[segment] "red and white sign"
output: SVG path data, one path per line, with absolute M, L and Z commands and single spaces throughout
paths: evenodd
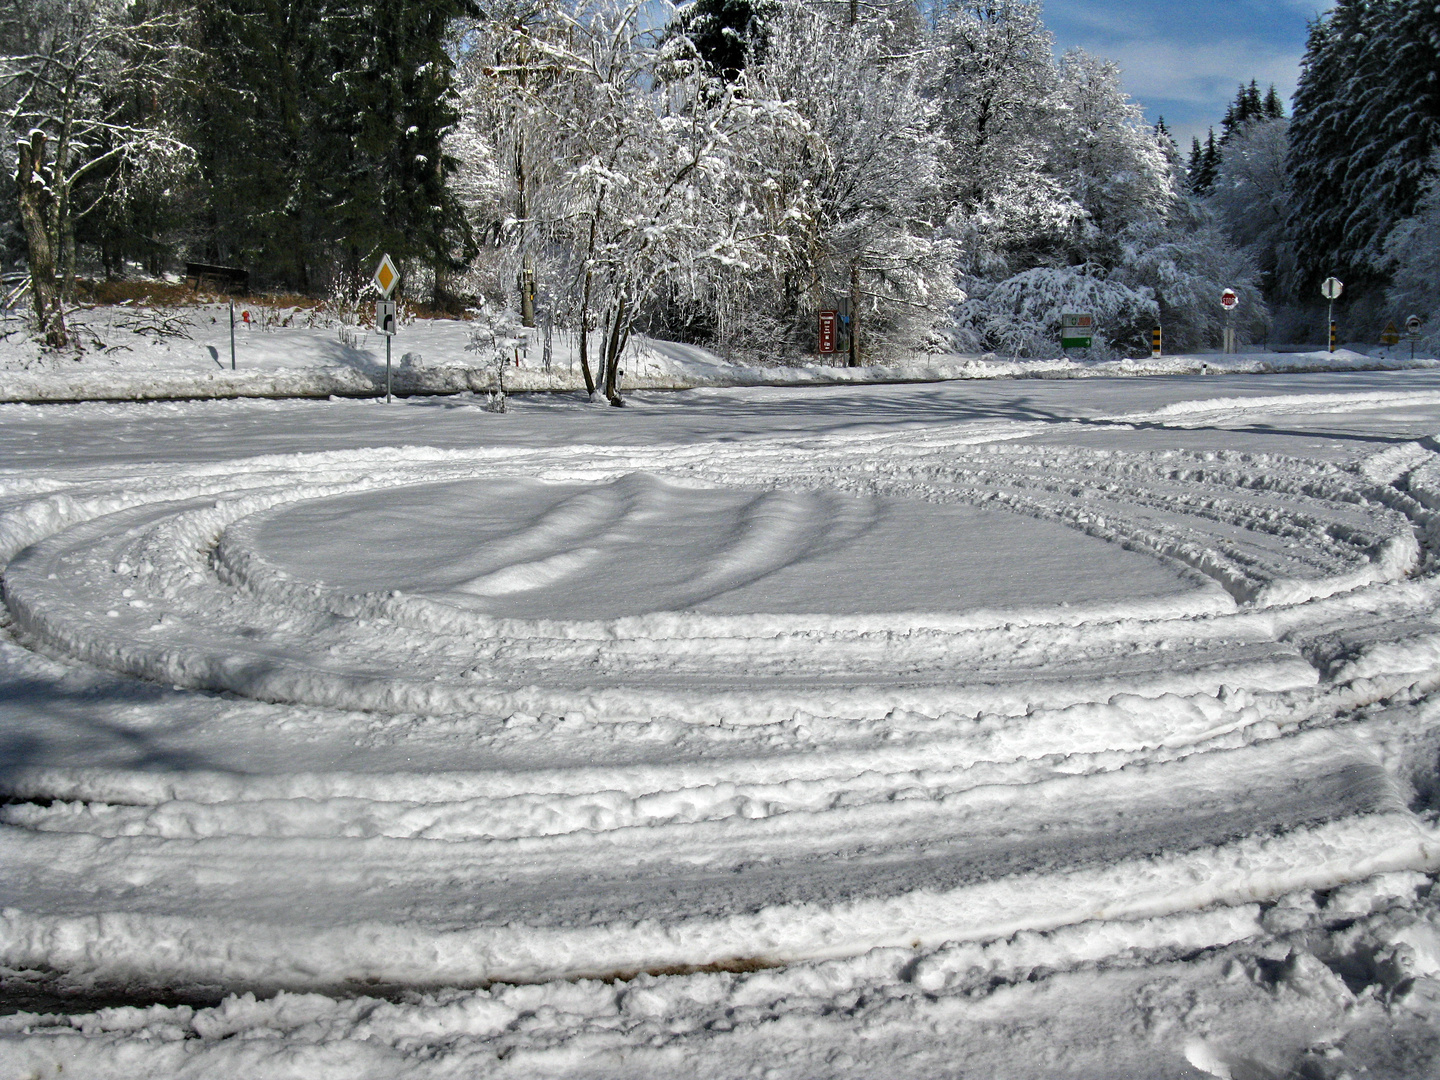
M 838 312 L 833 310 L 819 312 L 818 353 L 823 354 L 834 354 L 836 345 L 836 333 L 838 317 Z
M 1227 288 L 1222 292 L 1221 299 L 1222 306 L 1227 312 L 1232 311 L 1238 306 L 1239 298 L 1236 292 L 1232 289 Z

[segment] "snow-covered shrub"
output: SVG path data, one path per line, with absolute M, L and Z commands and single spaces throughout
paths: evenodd
M 496 312 L 478 312 L 470 325 L 466 351 L 476 353 L 480 361 L 490 367 L 495 377 L 496 387 L 485 407 L 491 412 L 505 412 L 507 407 L 504 380 L 505 367 L 528 340 L 527 333 L 514 313 L 504 310 Z
M 975 297 L 960 305 L 960 333 L 967 333 L 989 350 L 1014 356 L 1038 357 L 1059 355 L 1061 318 L 1064 313 L 1090 313 L 1097 320 L 1090 357 L 1107 359 L 1128 348 L 1156 324 L 1160 311 L 1149 289 L 1136 290 L 1081 267 L 1029 269 L 990 287 L 978 284 Z

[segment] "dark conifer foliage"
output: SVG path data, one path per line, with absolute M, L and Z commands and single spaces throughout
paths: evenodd
M 1252 79 L 1248 85 L 1240 84 L 1234 101 L 1229 104 L 1221 121 L 1221 134 L 1218 141 L 1212 128 L 1203 147 L 1197 138 L 1193 140 L 1187 171 L 1190 192 L 1201 197 L 1212 190 L 1222 162 L 1225 145 L 1252 123 L 1284 117 L 1284 109 L 1275 86 L 1271 85 L 1262 98 L 1257 81 Z
M 1263 114 L 1265 119 L 1283 119 L 1285 115 L 1284 105 L 1273 83 L 1269 87 L 1263 102 Z
M 745 66 L 749 57 L 763 55 L 766 39 L 765 21 L 775 15 L 778 5 L 771 0 L 696 0 L 681 13 L 676 29 L 688 37 L 713 74 L 733 80 Z
M 1210 129 L 1203 147 L 1197 138 L 1192 141 L 1192 149 L 1188 170 L 1188 180 L 1190 191 L 1197 196 L 1203 196 L 1212 189 L 1217 175 L 1221 159 L 1221 152 L 1215 136 L 1214 129 Z
M 455 165 L 441 153 L 442 136 L 457 120 L 451 85 L 452 62 L 444 47 L 450 20 L 472 12 L 469 0 L 218 0 L 205 8 L 200 94 L 192 137 L 201 169 L 197 255 L 251 267 L 259 282 L 313 292 L 337 267 L 342 274 L 358 275 L 382 247 L 394 257 L 444 265 L 470 245 L 463 217 L 444 181 Z
M 1247 87 L 1242 84 L 1239 88 L 1235 101 L 1230 104 L 1221 122 L 1222 132 L 1220 140 L 1221 147 L 1249 123 L 1265 117 L 1265 105 L 1258 89 L 1257 81 L 1252 80 Z M 1273 85 L 1270 93 L 1275 94 Z
M 1398 221 L 1413 213 L 1433 153 L 1440 144 L 1440 19 L 1432 0 L 1342 0 L 1328 16 L 1313 24 L 1295 101 L 1289 168 L 1293 199 L 1291 223 L 1298 245 L 1301 293 L 1308 293 L 1326 273 L 1339 272 L 1360 287 L 1383 280 L 1383 241 Z

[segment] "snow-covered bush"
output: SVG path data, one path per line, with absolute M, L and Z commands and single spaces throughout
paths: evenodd
M 1067 313 L 1090 313 L 1096 321 L 1090 357 L 1104 360 L 1134 347 L 1159 319 L 1159 307 L 1149 289 L 1134 289 L 1095 273 L 1091 267 L 1037 268 L 1022 272 L 992 286 L 979 285 L 975 296 L 960 306 L 960 326 L 990 350 L 1018 357 L 1056 356 L 1060 351 L 1061 315 Z

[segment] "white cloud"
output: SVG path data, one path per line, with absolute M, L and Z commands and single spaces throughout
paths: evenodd
M 1287 99 L 1293 94 L 1298 76 L 1300 54 L 1277 50 L 1262 43 L 1230 40 L 1189 47 L 1170 42 L 1130 41 L 1111 46 L 1104 54 L 1122 68 L 1126 90 L 1137 99 L 1158 98 L 1183 101 L 1199 105 L 1232 99 L 1238 85 L 1254 79 L 1263 88 L 1273 83 Z

